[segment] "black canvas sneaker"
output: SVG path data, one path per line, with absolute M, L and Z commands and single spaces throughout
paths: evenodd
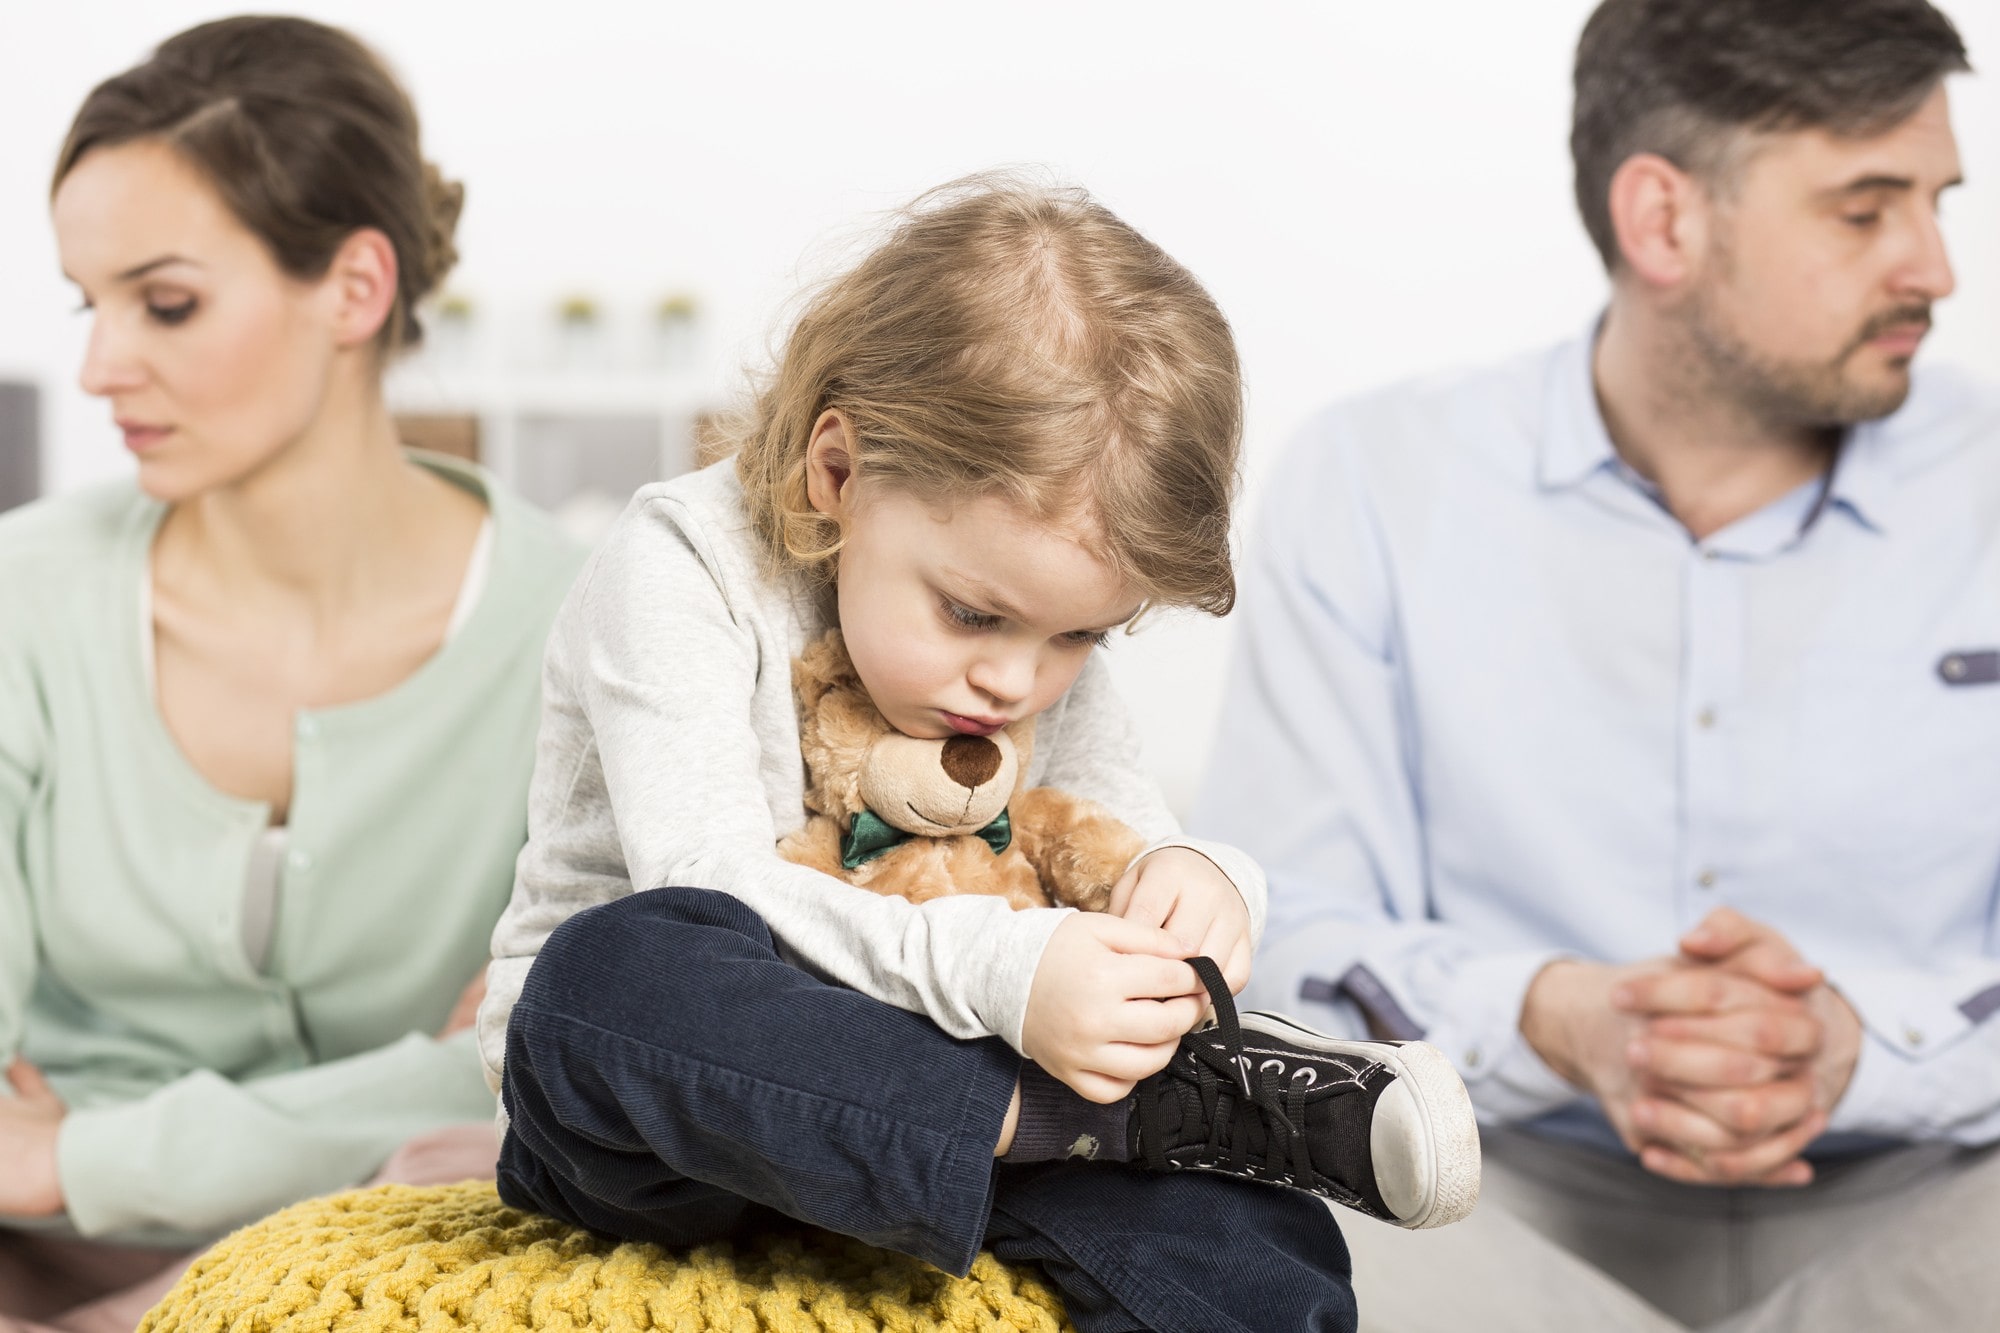
M 1478 1196 L 1481 1151 L 1472 1106 L 1462 1083 L 1443 1053 L 1427 1043 L 1336 1039 L 1274 1013 L 1247 1011 L 1239 1017 L 1221 972 L 1209 958 L 1190 959 L 1210 993 L 1216 1020 L 1184 1038 L 1168 1067 L 1137 1085 L 1130 1132 L 1130 1160 L 1155 1170 L 1202 1169 L 1307 1191 L 1412 1230 L 1447 1225 L 1469 1214 Z

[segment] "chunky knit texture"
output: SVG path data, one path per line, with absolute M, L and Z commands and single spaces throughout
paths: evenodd
M 237 1232 L 203 1255 L 139 1326 L 139 1333 L 437 1333 L 447 1330 L 645 1333 L 1074 1333 L 1057 1297 L 1037 1277 L 982 1253 L 965 1280 L 843 1237 L 802 1228 L 742 1242 L 711 1244 L 679 1256 L 649 1244 L 613 1243 L 551 1219 L 505 1207 L 489 1182 L 437 1187 L 381 1186 L 301 1203 Z

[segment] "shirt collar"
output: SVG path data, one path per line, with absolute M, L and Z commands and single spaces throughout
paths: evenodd
M 1889 444 L 1889 424 L 1893 419 L 1862 423 L 1846 431 L 1841 442 L 1826 495 L 1825 507 L 1842 509 L 1864 526 L 1878 533 L 1884 532 L 1883 517 L 1888 508 L 1888 495 L 1895 479 L 1884 458 L 1885 449 Z
M 1603 470 L 1644 486 L 1618 456 L 1608 433 L 1595 390 L 1592 363 L 1595 343 L 1603 314 L 1593 318 L 1582 336 L 1557 348 L 1550 364 L 1545 393 L 1545 428 L 1540 441 L 1537 474 L 1543 490 L 1571 489 Z M 1844 433 L 1824 500 L 1811 516 L 1816 520 L 1824 509 L 1839 508 L 1871 530 L 1882 532 L 1882 516 L 1895 475 L 1883 460 L 1900 413 L 1881 420 L 1862 423 Z
M 1581 337 L 1558 347 L 1550 364 L 1545 392 L 1545 410 L 1537 466 L 1539 484 L 1547 491 L 1575 487 L 1600 470 L 1613 469 L 1619 461 L 1605 425 L 1594 388 L 1592 357 L 1601 314 L 1593 319 Z

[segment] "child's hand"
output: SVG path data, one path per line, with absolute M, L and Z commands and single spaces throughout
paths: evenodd
M 1249 980 L 1251 963 L 1250 919 L 1247 907 L 1238 889 L 1210 859 L 1188 848 L 1168 846 L 1147 855 L 1130 868 L 1114 888 L 1107 912 L 1137 924 L 1162 928 L 1182 945 L 1180 957 L 1205 956 L 1217 962 L 1232 993 L 1240 993 Z
M 1166 1067 L 1181 1039 L 1200 1020 L 1206 1000 L 1200 981 L 1183 959 L 1187 951 L 1171 933 L 1103 913 L 1075 913 L 1066 918 L 1050 937 L 1034 977 L 1023 1027 L 1023 1054 L 1088 1100 L 1109 1104 L 1127 1096 L 1139 1080 Z

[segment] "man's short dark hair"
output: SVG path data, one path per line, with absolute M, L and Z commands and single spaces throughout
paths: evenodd
M 1620 165 L 1635 153 L 1655 152 L 1694 174 L 1713 177 L 1743 130 L 1774 132 L 1818 128 L 1842 135 L 1864 136 L 1885 131 L 1912 115 L 1946 75 L 1969 69 L 1965 47 L 1951 21 L 1926 0 L 1605 0 L 1586 23 L 1577 50 L 1572 140 L 1577 200 L 1587 230 L 1609 269 L 1621 260 L 1609 210 L 1609 183 Z

